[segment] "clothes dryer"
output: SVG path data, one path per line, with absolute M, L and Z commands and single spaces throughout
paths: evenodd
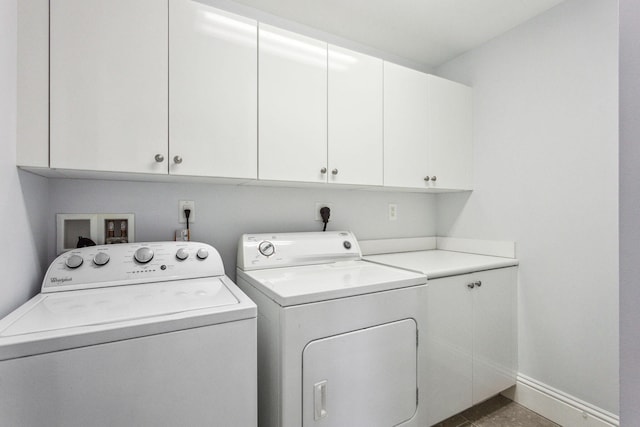
M 356 237 L 350 232 L 247 234 L 240 239 L 238 251 L 237 285 L 258 305 L 258 359 L 259 423 L 261 427 L 360 426 L 367 427 L 424 426 L 426 404 L 419 390 L 425 387 L 424 352 L 420 344 L 425 332 L 426 278 L 423 274 L 363 261 Z

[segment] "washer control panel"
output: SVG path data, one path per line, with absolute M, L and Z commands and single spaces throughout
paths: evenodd
M 224 275 L 224 267 L 220 256 L 216 249 L 207 244 L 194 242 L 148 242 L 105 245 L 74 249 L 59 256 L 50 266 L 45 276 L 42 286 L 42 293 L 67 290 L 114 286 L 161 281 L 176 280 Z
M 242 270 L 247 270 L 325 263 L 357 259 L 361 259 L 361 252 L 357 241 L 353 233 L 346 231 L 332 232 L 281 233 L 267 234 L 245 234 L 241 238 L 238 246 L 237 267 Z

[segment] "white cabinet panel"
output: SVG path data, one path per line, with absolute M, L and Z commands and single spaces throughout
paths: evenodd
M 168 103 L 167 79 L 168 75 L 167 43 L 168 33 L 167 1 L 151 0 L 52 0 L 50 11 L 50 157 L 50 166 L 55 168 L 154 173 L 167 173 L 168 137 L 167 125 Z M 155 160 L 156 154 L 163 157 L 162 163 Z
M 429 75 L 428 99 L 429 103 L 428 111 L 429 171 L 431 178 L 436 177 L 436 180 L 430 179 L 430 187 L 446 189 L 471 189 L 473 174 L 472 119 L 472 89 L 464 85 L 435 76 Z
M 473 314 L 474 357 L 473 374 L 473 404 L 478 403 L 515 384 L 517 360 L 516 291 L 516 268 L 502 268 L 474 274 L 474 283 L 481 283 L 481 287 L 476 287 L 472 293 L 474 299 L 473 304 L 474 309 Z
M 416 321 L 408 319 L 313 341 L 306 346 L 303 353 L 303 426 L 343 427 L 348 426 L 386 427 L 399 424 L 412 418 L 416 410 L 417 370 Z
M 437 423 L 514 385 L 516 381 L 517 358 L 516 302 L 517 268 L 511 267 L 430 280 L 428 288 L 428 328 L 426 345 L 428 357 L 427 375 L 429 384 L 427 400 L 428 426 Z
M 384 186 L 412 188 L 428 188 L 428 182 L 423 179 L 429 174 L 428 160 L 428 78 L 426 74 L 391 63 L 384 62 Z
M 329 45 L 328 52 L 328 175 L 328 182 L 335 183 L 370 185 L 383 185 L 383 60 L 334 46 Z
M 327 154 L 327 47 L 326 43 L 260 23 L 259 30 L 259 179 L 310 182 L 326 182 Z
M 169 77 L 169 143 L 169 170 L 170 174 L 240 178 L 257 178 L 257 22 L 221 11 L 194 0 L 171 0 L 169 12 Z M 174 162 L 176 155 L 182 159 L 181 163 Z
M 429 426 L 472 406 L 473 350 L 472 304 L 471 291 L 465 284 L 472 282 L 471 275 L 463 275 L 432 280 L 428 281 L 427 330 L 427 339 L 426 348 L 428 363 L 426 369 L 430 386 L 426 392 L 427 396 Z

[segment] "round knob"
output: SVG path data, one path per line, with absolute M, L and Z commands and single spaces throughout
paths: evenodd
M 351 249 L 352 245 L 351 242 L 348 241 L 344 241 L 343 244 L 344 248 L 348 250 Z
M 266 241 L 262 241 L 258 246 L 259 252 L 263 255 L 269 257 L 275 254 L 275 247 L 272 242 Z
M 333 176 L 334 175 L 337 175 L 338 173 L 338 169 L 334 168 L 332 171 Z
M 175 157 L 174 155 L 174 160 L 173 158 L 175 164 L 181 164 L 183 160 L 181 156 L 176 155 Z
M 185 260 L 187 259 L 189 255 L 188 251 L 184 248 L 180 248 L 176 253 L 176 258 L 181 261 Z
M 134 254 L 134 258 L 137 262 L 142 263 L 142 264 L 147 263 L 153 259 L 154 255 L 154 254 L 153 250 L 147 247 L 142 247 L 138 249 L 137 249 Z
M 437 179 L 437 177 L 436 176 L 432 176 L 431 179 L 431 180 L 435 182 Z
M 110 257 L 107 253 L 101 252 L 99 252 L 94 256 L 93 261 L 95 265 L 102 266 L 108 263 L 110 259 Z
M 68 268 L 75 269 L 79 267 L 83 264 L 83 259 L 81 256 L 77 255 L 73 254 L 75 255 L 72 255 L 68 258 L 67 259 L 65 263 Z
M 476 286 L 475 285 L 474 283 L 470 283 L 466 285 L 468 286 L 468 288 L 472 289 Z
M 162 163 L 164 160 L 164 156 L 161 154 L 156 154 L 155 157 L 155 161 L 159 163 Z
M 476 281 L 475 284 L 475 286 L 480 287 L 481 287 L 482 283 L 481 281 Z
M 322 167 L 320 171 L 322 173 L 320 174 L 325 174 L 327 172 L 327 168 L 326 167 Z
M 428 180 L 429 182 L 431 178 L 429 176 L 425 176 L 427 177 L 424 177 L 424 181 L 428 182 Z
M 206 259 L 209 255 L 208 251 L 206 249 L 202 248 L 199 248 L 197 252 L 197 258 L 202 260 Z

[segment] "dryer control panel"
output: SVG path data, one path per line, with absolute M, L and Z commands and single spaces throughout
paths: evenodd
M 251 270 L 290 266 L 308 265 L 361 259 L 361 252 L 356 238 L 350 231 L 338 231 L 336 232 L 321 232 L 244 234 L 240 239 L 238 246 L 237 267 L 247 271 Z
M 61 255 L 50 265 L 43 282 L 41 292 L 51 292 L 164 281 L 216 276 L 224 276 L 224 267 L 220 256 L 216 249 L 207 244 L 194 242 L 167 242 L 130 243 L 93 246 L 71 250 Z

